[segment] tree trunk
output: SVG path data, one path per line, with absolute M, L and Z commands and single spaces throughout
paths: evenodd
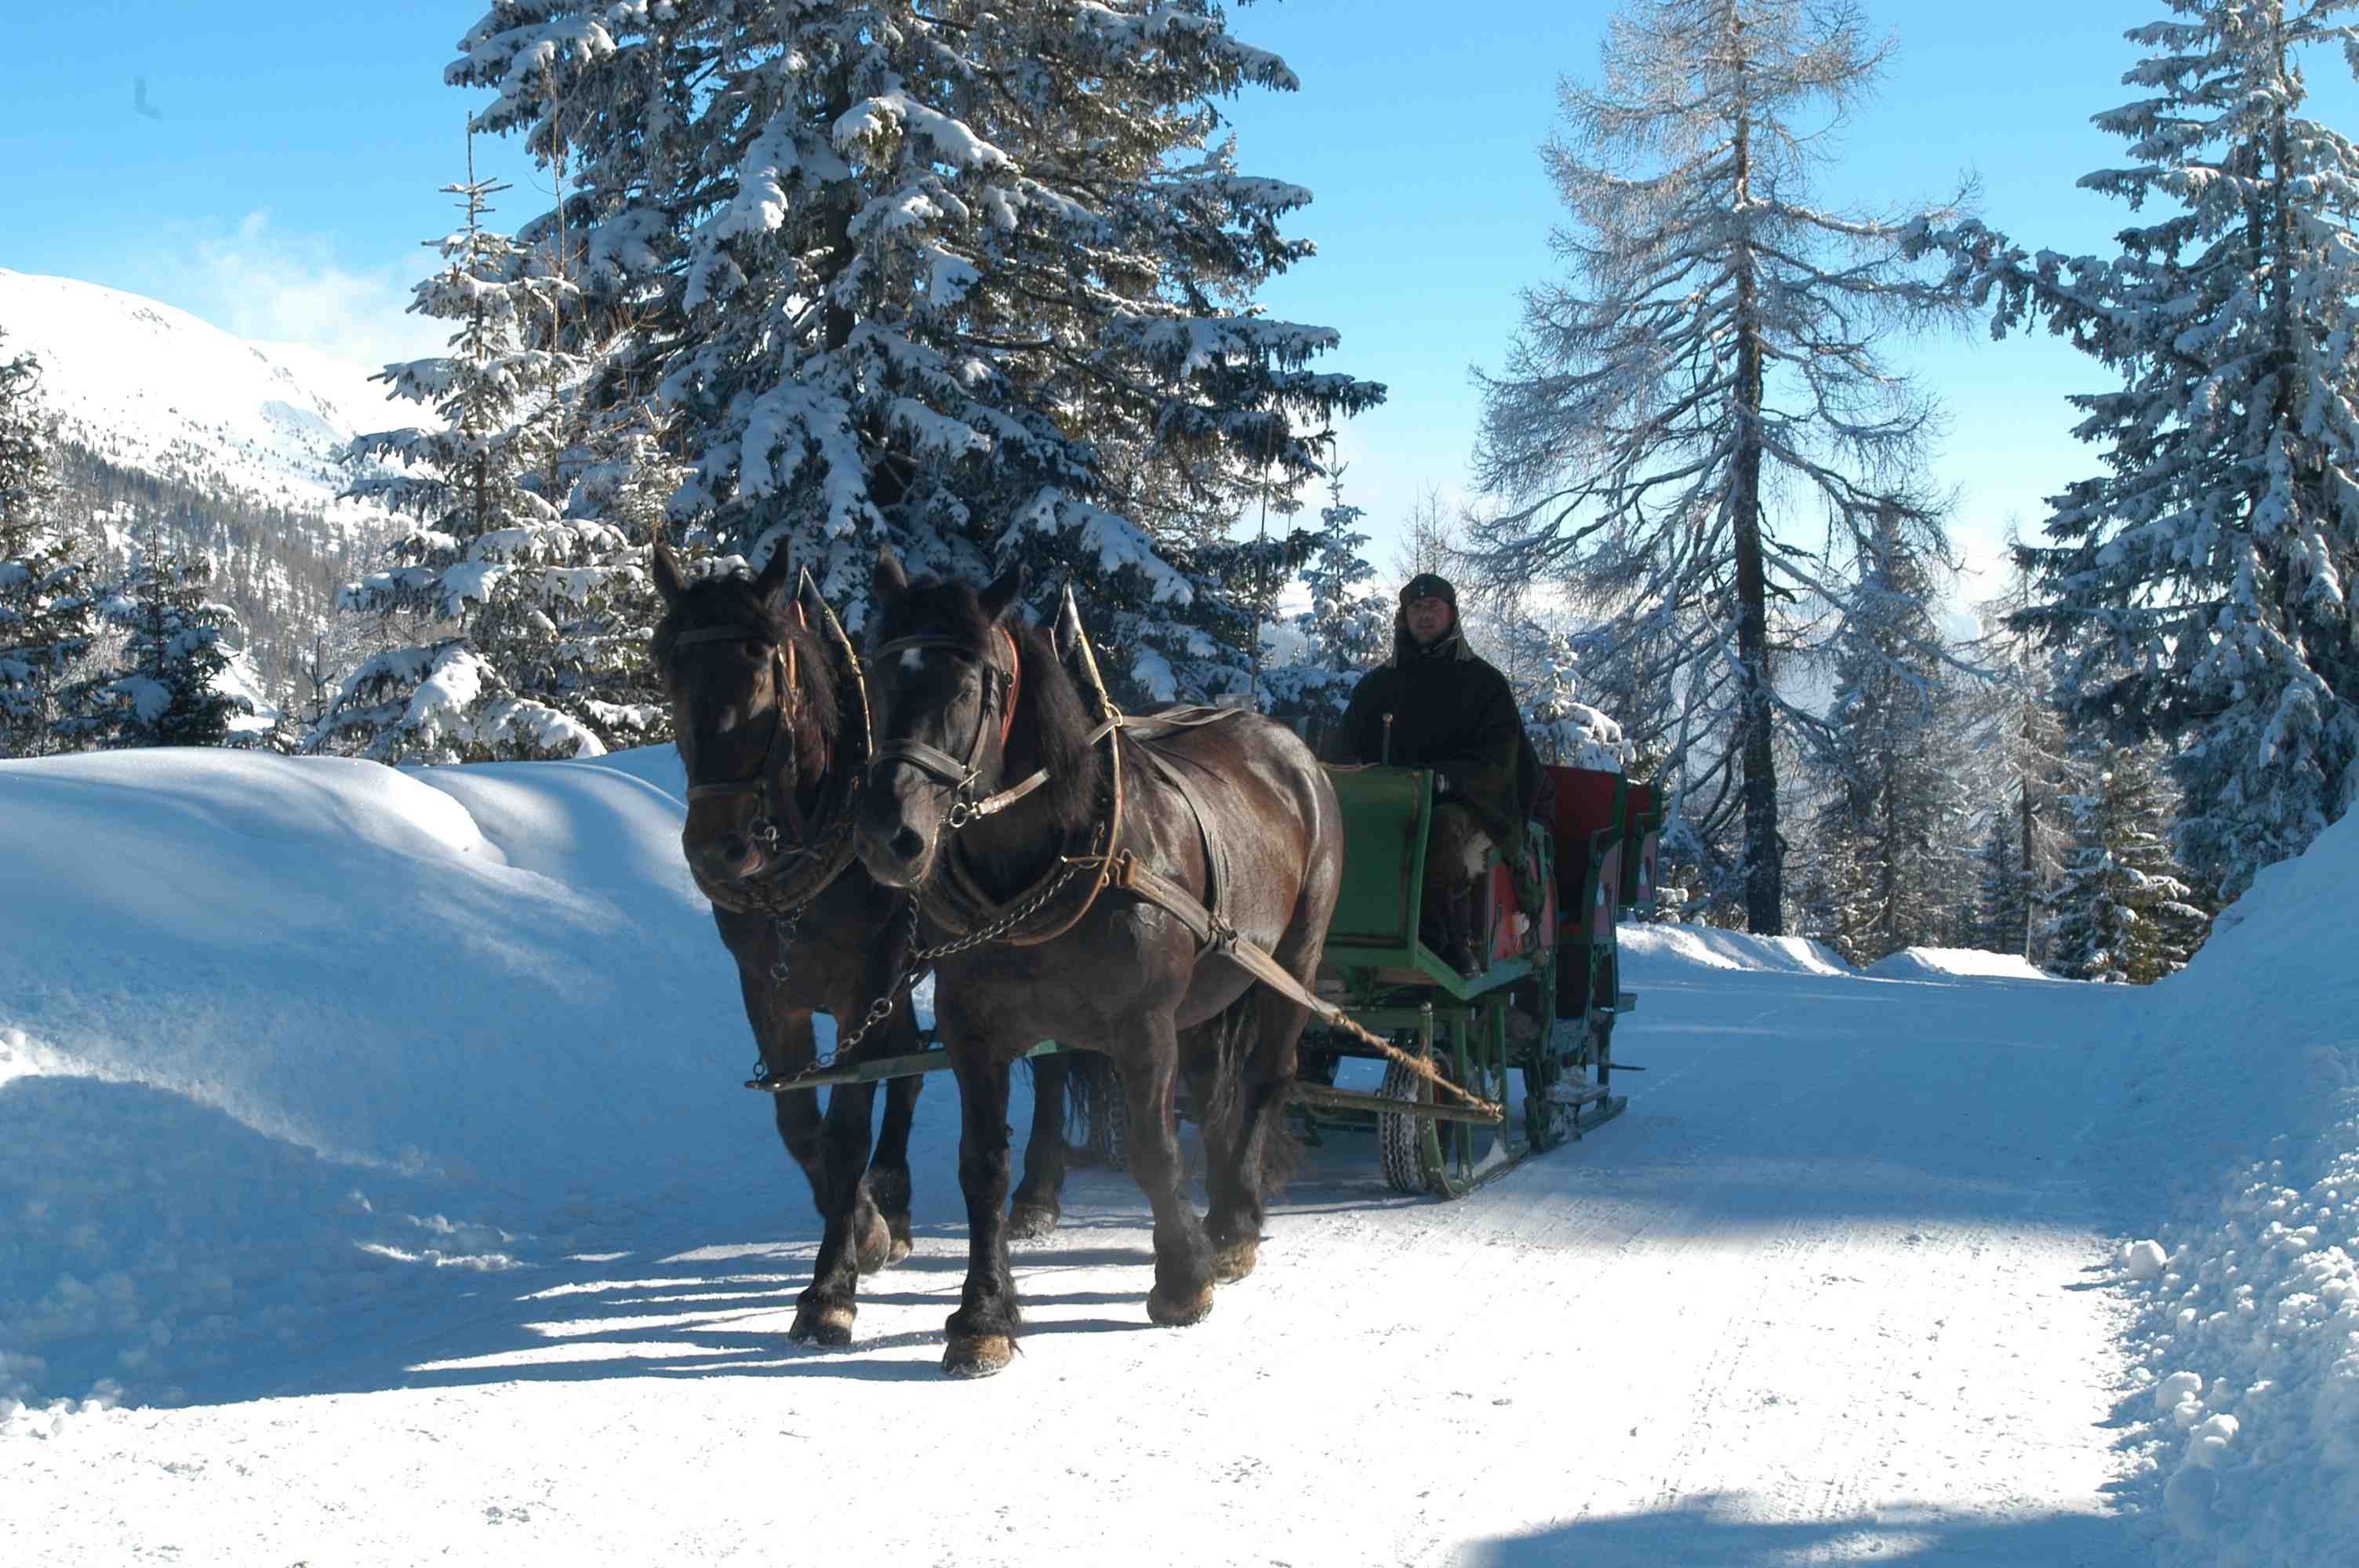
M 1764 454 L 1760 426 L 1764 373 L 1755 261 L 1747 241 L 1740 237 L 1736 260 L 1738 303 L 1737 441 L 1729 498 L 1737 591 L 1740 708 L 1738 746 L 1743 773 L 1747 929 L 1755 935 L 1782 935 L 1782 838 L 1779 827 L 1773 735 L 1772 677 L 1767 625 L 1766 569 L 1762 552 L 1759 490 Z M 1749 202 L 1749 124 L 1740 112 L 1734 135 L 1738 203 Z
M 2020 839 L 2018 849 L 2019 866 L 2018 883 L 2023 910 L 2022 918 L 2021 956 L 2029 963 L 2033 956 L 2034 863 L 2032 844 L 2033 813 L 2031 795 L 2027 776 L 2019 787 Z

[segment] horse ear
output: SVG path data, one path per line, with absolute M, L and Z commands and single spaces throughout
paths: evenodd
M 786 539 L 781 536 L 755 582 L 756 591 L 766 600 L 782 600 L 785 589 L 791 579 L 793 570 L 790 549 Z
M 1027 570 L 1020 562 L 1011 567 L 982 591 L 981 603 L 988 618 L 995 622 L 1005 618 L 1020 598 L 1027 580 Z
M 909 579 L 897 557 L 887 544 L 880 542 L 872 582 L 874 595 L 881 605 L 889 605 L 896 601 L 908 590 Z
M 679 562 L 663 537 L 659 535 L 653 540 L 652 556 L 652 574 L 656 588 L 668 607 L 676 607 L 685 596 L 687 588 Z
M 1053 636 L 1054 650 L 1060 660 L 1070 660 L 1082 643 L 1085 633 L 1071 587 L 1069 581 L 1063 588 Z

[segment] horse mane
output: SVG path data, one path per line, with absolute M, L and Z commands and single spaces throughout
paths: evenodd
M 715 573 L 692 583 L 676 606 L 671 607 L 655 628 L 650 653 L 659 667 L 669 664 L 679 635 L 691 628 L 745 624 L 780 647 L 793 649 L 799 700 L 793 704 L 788 719 L 801 770 L 806 780 L 827 769 L 844 725 L 833 654 L 817 631 L 795 613 L 791 596 L 774 600 L 757 591 L 754 578 L 741 573 Z
M 1103 753 L 1088 740 L 1095 719 L 1045 629 L 1018 622 L 999 623 L 1015 640 L 1022 673 L 1008 755 L 1003 759 L 1004 786 L 1039 768 L 1046 768 L 1049 781 L 1025 802 L 1029 811 L 1049 816 L 1058 834 L 1068 839 L 1086 835 L 1095 820 L 1103 784 Z M 919 633 L 940 633 L 998 659 L 998 636 L 975 589 L 970 583 L 920 578 L 885 612 L 877 639 L 881 643 Z

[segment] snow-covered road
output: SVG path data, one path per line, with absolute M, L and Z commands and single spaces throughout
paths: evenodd
M 0 1534 L 44 1563 L 801 1563 L 834 1555 L 887 1563 L 1785 1563 L 1864 1559 L 1929 1564 L 2126 1564 L 2152 1560 L 2104 1490 L 2128 1465 L 2109 1422 L 2129 1377 L 2111 1259 L 2124 1227 L 2089 1136 L 2125 1077 L 2126 991 L 2013 978 L 1832 973 L 1807 951 L 1666 928 L 1633 933 L 1625 979 L 1642 998 L 1618 1053 L 1641 1065 L 1625 1118 L 1452 1206 L 1389 1197 L 1365 1149 L 1334 1141 L 1275 1213 L 1260 1270 L 1190 1331 L 1147 1325 L 1145 1211 L 1125 1177 L 1078 1173 L 1061 1231 L 1018 1256 L 1031 1329 L 1016 1366 L 982 1385 L 947 1382 L 934 1369 L 962 1269 L 946 1081 L 921 1107 L 918 1253 L 869 1284 L 851 1349 L 807 1351 L 783 1339 L 815 1235 L 775 1145 L 732 1187 L 652 1207 L 619 1249 L 439 1280 L 353 1325 L 291 1325 L 286 1362 L 181 1408 L 94 1411 L 54 1422 L 44 1440 L 0 1442 Z

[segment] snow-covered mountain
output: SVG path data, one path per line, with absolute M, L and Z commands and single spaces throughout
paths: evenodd
M 43 364 L 42 396 L 61 421 L 63 437 L 112 463 L 177 481 L 321 514 L 347 528 L 374 532 L 385 523 L 381 510 L 335 499 L 348 481 L 333 455 L 355 432 L 416 422 L 416 409 L 391 404 L 366 379 L 375 368 L 347 365 L 305 345 L 249 342 L 171 306 L 95 284 L 0 269 L 0 320 L 10 353 L 30 350 Z

